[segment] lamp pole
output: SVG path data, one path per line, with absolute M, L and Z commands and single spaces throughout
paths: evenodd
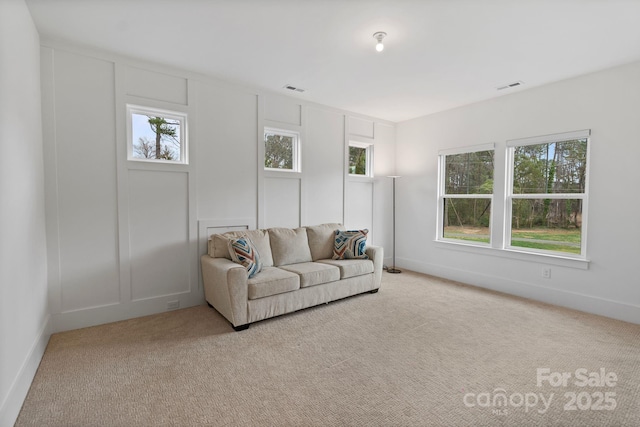
M 395 229 L 396 225 L 395 216 L 396 194 L 396 178 L 399 178 L 400 176 L 395 175 L 393 176 L 389 176 L 393 181 L 393 266 L 388 268 L 386 272 L 396 274 L 403 272 L 396 268 L 395 261 L 396 250 L 395 239 L 396 231 Z

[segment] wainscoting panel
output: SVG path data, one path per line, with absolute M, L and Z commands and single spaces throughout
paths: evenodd
M 132 169 L 129 173 L 129 211 L 131 284 L 132 300 L 136 300 L 190 291 L 188 191 L 188 173 L 179 172 L 141 171 Z
M 255 218 L 231 218 L 229 219 L 202 219 L 198 220 L 198 256 L 206 254 L 208 241 L 212 234 L 221 234 L 232 231 L 238 231 L 242 230 L 255 229 Z
M 290 227 L 294 228 L 300 226 L 300 207 L 301 181 L 297 178 L 287 178 L 265 177 L 264 188 L 264 208 L 265 228 L 276 227 Z
M 265 114 L 264 119 L 266 120 L 298 126 L 302 126 L 302 106 L 290 98 L 269 95 L 265 98 Z
M 167 74 L 142 69 L 137 67 L 129 66 L 126 72 L 126 94 L 135 96 L 183 105 L 188 105 L 188 83 L 186 78 L 172 76 Z
M 370 120 L 365 119 L 356 117 L 349 117 L 349 130 L 351 135 L 355 135 L 373 139 L 374 137 L 374 122 Z
M 55 92 L 65 94 L 54 98 L 55 118 L 54 138 L 46 140 L 45 144 L 55 144 L 55 157 L 45 159 L 51 171 L 57 171 L 55 176 L 47 175 L 47 180 L 57 183 L 55 198 L 51 197 L 48 210 L 58 212 L 57 230 L 47 230 L 55 234 L 58 240 L 60 293 L 54 296 L 61 304 L 53 303 L 63 312 L 81 309 L 86 307 L 106 305 L 118 303 L 120 299 L 117 252 L 116 171 L 115 163 L 114 100 L 113 88 L 104 82 L 112 84 L 114 79 L 114 63 L 67 52 L 55 52 L 53 73 Z
M 362 229 L 366 228 L 371 231 L 373 230 L 373 182 L 361 182 L 347 181 L 347 188 L 346 213 L 345 222 L 345 226 L 350 229 Z
M 344 115 L 336 112 L 317 108 L 307 108 L 307 137 L 304 143 L 302 154 L 305 177 L 305 192 L 302 197 L 306 205 L 306 218 L 303 217 L 304 225 L 314 225 L 333 222 L 338 223 L 343 223 L 344 176 L 345 164 L 344 135 L 345 120 Z

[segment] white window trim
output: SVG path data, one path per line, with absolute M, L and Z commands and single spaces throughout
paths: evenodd
M 452 148 L 448 149 L 443 149 L 438 151 L 438 156 L 460 154 L 476 152 L 483 151 L 495 150 L 495 143 L 488 143 L 484 144 L 469 146 Z
M 188 153 L 188 149 L 187 114 L 182 112 L 168 110 L 131 104 L 126 104 L 127 149 L 127 161 L 158 164 L 185 165 L 189 164 Z M 159 116 L 178 121 L 180 122 L 180 160 L 178 161 L 159 159 L 148 159 L 133 157 L 133 139 L 132 114 Z
M 590 168 L 589 166 L 591 142 L 590 138 L 591 130 L 582 130 L 511 140 L 507 141 L 505 196 L 504 246 L 506 250 L 531 254 L 536 254 L 567 259 L 573 259 L 587 261 L 586 251 L 588 227 L 588 200 Z M 534 145 L 572 140 L 587 139 L 586 166 L 585 189 L 584 193 L 537 193 L 513 194 L 514 163 L 515 147 Z M 573 254 L 556 251 L 517 247 L 511 245 L 512 217 L 512 203 L 513 199 L 569 199 L 582 200 L 581 254 Z
M 364 175 L 347 173 L 350 178 L 361 178 L 365 179 L 370 180 L 374 178 L 373 166 L 374 166 L 374 144 L 370 143 L 355 141 L 349 141 L 349 147 L 353 147 L 364 148 L 366 153 L 365 166 L 366 173 Z M 348 171 L 350 167 L 349 160 L 347 157 L 347 165 Z
M 494 194 L 493 205 L 497 210 L 492 210 L 491 217 L 491 246 L 482 246 L 459 240 L 445 239 L 438 239 L 441 228 L 442 208 L 443 180 L 440 173 L 442 166 L 438 163 L 438 186 L 436 230 L 434 242 L 437 246 L 443 249 L 466 252 L 486 256 L 493 256 L 520 261 L 534 262 L 585 270 L 589 268 L 590 261 L 586 252 L 588 221 L 588 202 L 590 166 L 591 130 L 578 131 L 554 134 L 506 141 L 505 155 L 501 156 L 496 152 L 496 166 L 498 174 L 503 169 L 504 184 L 498 187 L 494 186 Z M 582 237 L 582 250 L 583 256 L 579 257 L 564 253 L 551 251 L 537 252 L 528 248 L 513 249 L 506 246 L 504 242 L 510 242 L 510 234 L 507 240 L 506 230 L 511 228 L 511 203 L 507 203 L 507 190 L 513 175 L 513 163 L 509 158 L 510 147 L 585 138 L 589 138 L 587 149 L 587 173 L 583 203 L 582 227 L 585 231 Z M 454 154 L 491 149 L 496 149 L 494 144 L 438 150 L 438 162 L 443 155 Z M 494 182 L 498 185 L 500 176 L 494 176 Z M 546 199 L 554 196 L 545 194 Z M 502 202 L 504 206 L 496 206 Z M 498 223 L 498 227 L 493 226 Z
M 507 140 L 507 148 L 510 148 L 518 146 L 534 145 L 548 143 L 589 138 L 591 134 L 591 130 L 589 128 L 584 130 L 573 131 L 554 134 L 523 138 L 511 140 Z
M 300 146 L 301 144 L 299 132 L 269 127 L 264 127 L 263 138 L 263 148 L 266 142 L 266 134 L 275 134 L 283 136 L 291 137 L 293 138 L 292 157 L 292 169 L 269 168 L 264 166 L 266 151 L 266 147 L 264 148 L 262 162 L 264 171 L 289 174 L 293 173 L 296 174 L 301 174 L 301 151 Z
M 459 251 L 486 256 L 492 256 L 521 261 L 533 261 L 546 264 L 579 269 L 588 270 L 590 261 L 586 259 L 571 258 L 551 253 L 539 253 L 529 252 L 521 250 L 517 251 L 492 247 L 473 245 L 462 241 L 442 240 L 436 240 L 435 243 L 440 248 L 445 249 Z
M 445 190 L 446 156 L 451 155 L 493 150 L 495 155 L 495 143 L 485 144 L 441 150 L 438 153 L 438 190 L 436 222 L 436 241 L 458 245 L 488 248 L 492 247 L 494 239 L 494 218 L 493 209 L 495 188 L 494 193 L 488 194 L 446 194 Z M 448 198 L 471 199 L 489 199 L 491 203 L 491 208 L 489 223 L 490 232 L 489 243 L 476 242 L 457 239 L 444 238 L 444 200 Z M 494 169 L 494 179 L 495 177 L 495 167 Z

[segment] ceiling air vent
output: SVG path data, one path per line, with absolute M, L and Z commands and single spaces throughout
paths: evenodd
M 497 90 L 511 89 L 512 88 L 518 87 L 523 85 L 525 83 L 522 81 L 518 81 L 511 83 L 497 87 Z
M 295 87 L 295 86 L 290 85 L 286 85 L 282 88 L 293 91 L 302 93 L 305 92 L 305 89 Z

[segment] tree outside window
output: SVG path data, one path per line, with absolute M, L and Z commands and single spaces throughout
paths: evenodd
M 441 237 L 445 239 L 460 240 L 468 243 L 485 244 L 490 244 L 491 207 L 493 196 L 494 150 L 483 150 L 451 154 L 442 156 L 443 168 L 441 206 L 442 214 Z
M 373 164 L 372 157 L 372 145 L 367 143 L 353 142 L 353 141 L 349 143 L 349 174 L 355 176 L 373 177 L 372 164 Z
M 537 144 L 513 146 L 512 151 L 513 175 L 510 185 L 511 212 L 510 247 L 566 253 L 578 255 L 582 253 L 582 238 L 583 208 L 586 194 L 587 162 L 587 138 L 562 141 L 556 141 Z
M 130 131 L 129 136 L 129 160 L 150 161 L 185 163 L 185 139 L 183 133 L 186 116 L 162 111 L 129 106 Z
M 439 159 L 438 206 L 437 241 L 486 245 L 490 248 L 565 258 L 586 259 L 586 240 L 588 201 L 588 165 L 590 129 L 557 134 L 537 136 L 507 141 L 505 161 L 494 164 L 495 144 L 440 151 Z M 505 187 L 494 188 L 494 168 L 497 174 L 506 178 Z M 494 202 L 500 209 L 493 218 L 491 210 Z
M 289 171 L 299 172 L 299 137 L 297 133 L 272 129 L 265 129 L 264 138 L 265 148 L 264 165 L 265 169 Z

